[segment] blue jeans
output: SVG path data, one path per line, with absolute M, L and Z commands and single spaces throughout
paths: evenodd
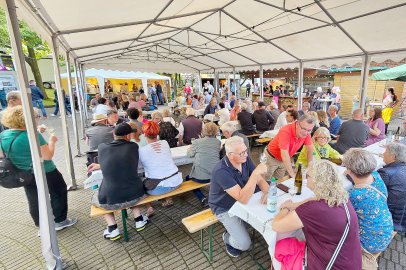
M 162 106 L 164 103 L 163 96 L 161 92 L 159 94 L 158 92 L 158 97 L 159 101 L 161 104 Z
M 56 102 L 55 106 L 55 110 L 53 114 L 56 115 L 58 115 L 59 111 L 59 102 Z M 66 102 L 63 104 L 65 105 L 65 109 L 68 115 L 71 114 L 72 114 L 70 107 L 68 106 Z
M 155 189 L 147 191 L 148 194 L 151 195 L 162 195 L 170 192 L 178 188 L 180 186 L 172 187 L 165 187 L 157 186 Z
M 43 117 L 46 117 L 47 115 L 45 108 L 43 104 L 43 102 L 40 98 L 40 100 L 35 100 L 33 101 L 33 105 L 41 110 Z
M 157 96 L 153 94 L 152 96 L 151 94 L 152 101 L 152 105 L 156 106 L 156 100 Z
M 185 179 L 187 181 L 191 180 L 192 181 L 203 184 L 204 183 L 210 183 L 210 179 L 204 180 L 194 178 L 187 175 Z M 203 199 L 206 198 L 202 191 L 199 189 L 195 189 L 197 190 L 193 190 L 194 195 L 197 197 L 200 202 L 202 202 Z
M 4 90 L 0 90 L 0 101 L 2 108 L 2 109 L 6 109 L 7 107 L 6 92 Z

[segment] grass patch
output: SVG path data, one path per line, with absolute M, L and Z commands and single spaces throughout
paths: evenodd
M 55 106 L 54 97 L 55 99 L 54 93 L 54 89 L 45 89 L 46 94 L 48 98 L 43 100 L 44 107 L 53 107 Z

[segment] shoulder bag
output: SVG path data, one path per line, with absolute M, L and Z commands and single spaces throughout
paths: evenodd
M 17 188 L 25 186 L 31 184 L 35 181 L 34 175 L 30 172 L 18 169 L 12 162 L 10 159 L 11 149 L 13 144 L 18 136 L 22 135 L 22 131 L 15 135 L 15 136 L 10 144 L 7 156 L 4 151 L 0 137 L 0 143 L 1 149 L 3 153 L 3 157 L 0 157 L 0 186 L 11 189 L 13 188 Z

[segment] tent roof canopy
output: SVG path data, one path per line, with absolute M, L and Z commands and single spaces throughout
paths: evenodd
M 373 80 L 386 80 L 405 81 L 406 83 L 406 64 L 404 64 L 396 67 L 378 72 L 373 74 L 372 77 Z
M 315 66 L 325 58 L 333 60 L 336 65 L 347 62 L 349 57 L 358 57 L 367 54 L 378 54 L 403 51 L 403 56 L 393 60 L 398 61 L 406 57 L 406 31 L 398 31 L 406 22 L 406 2 L 402 0 L 372 1 L 368 0 L 272 0 L 223 0 L 209 1 L 187 0 L 123 0 L 116 3 L 105 0 L 75 0 L 65 1 L 43 0 L 17 0 L 19 18 L 25 21 L 44 38 L 49 41 L 52 35 L 56 35 L 64 48 L 71 51 L 73 56 L 87 67 L 136 70 L 176 72 L 219 71 L 244 70 L 254 66 L 257 70 L 259 65 L 277 67 L 281 65 L 297 66 L 300 61 L 308 62 L 313 61 Z
M 160 75 L 155 73 L 145 72 L 138 72 L 126 71 L 112 70 L 96 69 L 92 68 L 90 69 L 86 69 L 85 72 L 85 77 L 91 77 L 102 78 L 109 79 L 107 78 L 122 79 L 140 79 L 171 80 L 171 78 L 169 77 Z M 63 73 L 60 77 L 64 78 L 68 77 L 68 73 Z M 76 74 L 74 72 L 70 74 L 72 75 L 70 76 L 74 78 Z

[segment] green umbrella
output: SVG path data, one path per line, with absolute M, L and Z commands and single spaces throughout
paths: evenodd
M 379 81 L 386 80 L 405 81 L 406 81 L 406 64 L 404 64 L 399 66 L 385 70 L 375 73 L 372 75 L 372 79 L 375 80 L 381 80 Z

